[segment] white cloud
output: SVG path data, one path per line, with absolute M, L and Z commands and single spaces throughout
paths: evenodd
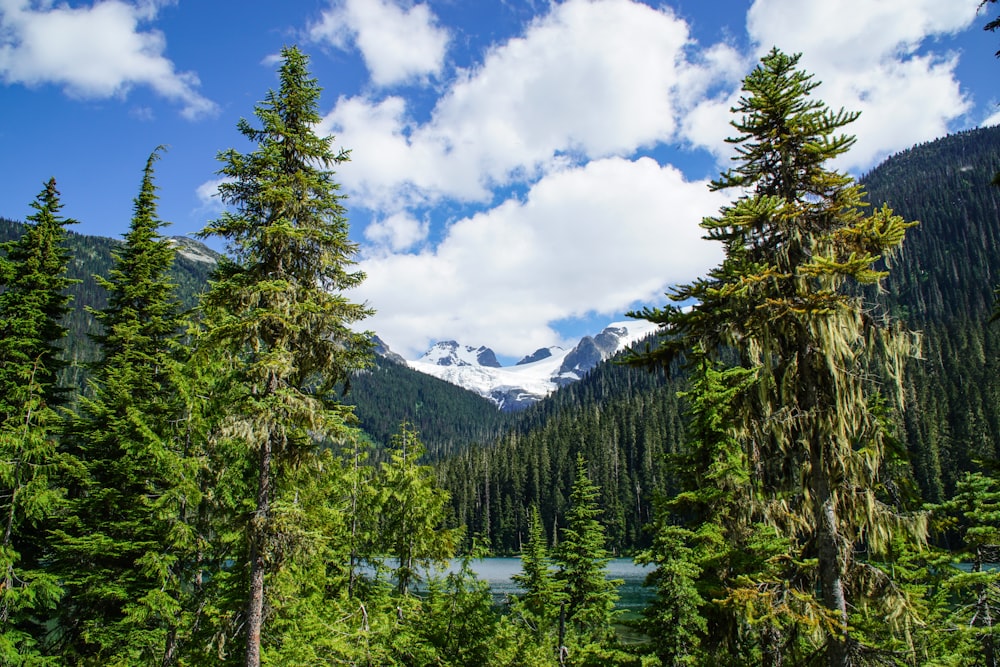
M 449 39 L 448 32 L 437 24 L 436 18 L 426 3 L 404 6 L 392 0 L 333 0 L 329 9 L 323 12 L 321 19 L 309 27 L 309 37 L 318 42 L 324 42 L 341 49 L 347 49 L 350 43 L 354 42 L 364 58 L 374 84 L 382 87 L 411 82 L 441 72 Z
M 488 344 L 500 354 L 517 356 L 561 341 L 549 324 L 560 319 L 595 313 L 613 316 L 638 301 L 661 300 L 666 285 L 689 279 L 719 262 L 719 245 L 703 242 L 698 224 L 704 215 L 716 212 L 727 196 L 709 192 L 704 182 L 687 182 L 676 168 L 662 167 L 648 157 L 633 161 L 614 157 L 549 174 L 532 187 L 523 201 L 509 200 L 488 211 L 454 222 L 439 245 L 417 253 L 374 256 L 360 262 L 368 277 L 357 294 L 377 309 L 377 315 L 364 323 L 378 332 L 394 350 L 413 359 L 434 339 L 455 338 L 469 344 Z
M 659 10 L 626 0 L 571 0 L 552 6 L 551 12 L 529 24 L 524 35 L 490 49 L 481 66 L 459 73 L 435 106 L 427 123 L 415 124 L 402 98 L 372 99 L 362 97 L 342 98 L 323 124 L 354 151 L 355 161 L 344 180 L 357 204 L 388 211 L 409 201 L 423 204 L 447 197 L 489 203 L 493 188 L 514 182 L 532 182 L 553 169 L 587 159 L 623 155 L 675 139 L 680 119 L 699 92 L 711 92 L 721 79 L 735 85 L 744 70 L 740 57 L 727 47 L 718 46 L 693 62 L 687 56 L 691 43 L 686 24 L 666 8 Z
M 975 20 L 979 0 L 879 0 L 840 0 L 836 2 L 802 2 L 798 0 L 756 0 L 747 15 L 748 32 L 759 48 L 758 56 L 776 46 L 787 53 L 802 52 L 801 66 L 823 83 L 814 94 L 835 109 L 840 107 L 863 114 L 847 131 L 858 136 L 857 146 L 837 163 L 842 169 L 866 169 L 889 154 L 947 133 L 949 123 L 969 112 L 971 104 L 961 90 L 955 74 L 956 54 L 921 54 L 920 49 L 931 37 L 961 30 Z
M 50 2 L 40 3 L 38 10 L 32 0 L 0 0 L 0 77 L 7 84 L 40 85 L 50 83 L 63 86 L 68 95 L 83 98 L 124 97 L 133 85 L 148 85 L 159 95 L 182 105 L 182 115 L 192 119 L 216 112 L 216 105 L 196 91 L 200 83 L 193 72 L 177 72 L 172 62 L 163 56 L 166 44 L 163 34 L 155 30 L 140 30 L 139 23 L 155 17 L 157 4 L 149 2 L 131 4 L 117 0 L 106 0 L 87 7 L 52 6 Z
M 220 212 L 224 209 L 218 190 L 219 186 L 229 179 L 224 178 L 219 178 L 204 182 L 196 188 L 195 194 L 200 204 L 200 210 L 215 213 Z
M 364 236 L 378 247 L 387 249 L 393 252 L 405 252 L 426 239 L 429 231 L 429 224 L 426 220 L 420 221 L 407 213 L 397 213 L 386 218 L 369 224 L 365 229 Z
M 987 127 L 995 125 L 1000 125 L 1000 109 L 996 109 L 994 112 L 979 124 L 983 127 Z
M 694 279 L 719 262 L 721 247 L 703 240 L 698 222 L 732 199 L 733 192 L 709 193 L 706 183 L 687 180 L 677 169 L 637 156 L 649 148 L 662 158 L 671 145 L 707 150 L 724 166 L 733 148 L 723 140 L 735 132 L 730 123 L 743 76 L 774 43 L 787 52 L 803 51 L 802 66 L 824 83 L 816 94 L 834 108 L 863 111 L 860 119 L 846 130 L 859 136 L 858 144 L 837 166 L 863 171 L 890 153 L 942 135 L 971 108 L 956 79 L 956 54 L 934 52 L 932 37 L 965 28 L 975 17 L 976 0 L 942 3 L 938 0 L 843 0 L 808 4 L 797 0 L 756 0 L 746 19 L 754 53 L 739 53 L 731 44 L 699 45 L 692 42 L 688 26 L 663 4 L 659 9 L 630 0 L 565 0 L 529 24 L 522 35 L 491 47 L 479 65 L 455 73 L 423 121 L 403 97 L 368 95 L 341 98 L 322 125 L 353 151 L 351 164 L 338 172 L 355 205 L 373 210 L 379 221 L 367 227 L 366 238 L 374 244 L 361 264 L 369 277 L 358 293 L 378 311 L 369 325 L 400 353 L 415 358 L 435 339 L 455 338 L 467 344 L 489 344 L 501 355 L 517 356 L 560 341 L 554 322 L 597 314 L 615 317 L 636 303 L 661 303 L 665 287 Z M 453 222 L 434 245 L 422 220 L 443 217 L 437 205 L 457 202 L 476 203 L 484 211 Z M 511 184 L 527 188 L 522 198 L 508 198 Z

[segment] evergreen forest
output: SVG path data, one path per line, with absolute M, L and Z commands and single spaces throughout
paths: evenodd
M 731 123 L 735 160 L 710 186 L 731 195 L 730 205 L 704 214 L 704 237 L 724 249 L 721 265 L 632 316 L 660 324 L 659 333 L 523 412 L 507 415 L 477 396 L 374 353 L 377 339 L 363 327 L 371 309 L 346 295 L 363 281 L 336 172 L 350 168 L 350 152 L 317 133 L 319 87 L 301 50 L 282 50 L 276 87 L 236 126 L 247 144 L 218 152 L 225 211 L 198 234 L 226 247 L 223 255 L 166 235 L 157 211 L 156 164 L 170 153 L 155 146 L 138 169 L 129 231 L 116 241 L 74 234 L 54 178 L 44 183 L 24 221 L 0 221 L 0 665 L 438 665 L 670 667 L 684 665 L 998 665 L 1000 633 L 1000 369 L 997 365 L 1000 274 L 1000 126 L 959 133 L 901 152 L 858 180 L 830 166 L 855 143 L 849 129 L 858 114 L 825 106 L 821 84 L 799 66 L 799 57 L 773 49 L 746 78 Z M 607 564 L 621 555 L 648 567 L 649 602 L 637 619 L 622 619 Z M 473 565 L 487 554 L 519 557 L 518 593 L 498 602 Z

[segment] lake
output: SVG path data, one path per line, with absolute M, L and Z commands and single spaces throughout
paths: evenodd
M 620 598 L 616 607 L 624 612 L 626 617 L 636 614 L 655 596 L 655 590 L 642 586 L 651 566 L 638 566 L 629 558 L 617 558 L 610 561 L 607 568 L 609 579 L 619 579 L 623 581 L 618 590 Z M 489 583 L 495 602 L 502 605 L 511 596 L 524 592 L 510 578 L 521 571 L 521 560 L 515 557 L 497 557 L 480 559 L 472 561 L 472 569 L 479 578 Z M 460 566 L 460 561 L 452 561 L 451 568 L 456 571 Z

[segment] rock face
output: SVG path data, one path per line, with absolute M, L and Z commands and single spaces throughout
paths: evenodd
M 376 334 L 372 339 L 374 353 L 380 356 L 402 365 L 407 365 L 407 361 L 400 355 L 392 351 Z
M 636 321 L 611 324 L 595 336 L 585 336 L 571 351 L 556 347 L 542 348 L 525 357 L 514 366 L 502 367 L 491 349 L 484 346 L 478 347 L 464 346 L 453 340 L 438 342 L 417 360 L 406 362 L 411 368 L 435 376 L 479 394 L 493 401 L 503 411 L 516 411 L 532 405 L 559 388 L 580 380 L 598 364 L 653 332 L 656 327 L 652 323 Z
M 454 340 L 450 340 L 437 343 L 421 357 L 418 361 L 424 362 L 440 366 L 480 366 L 492 368 L 500 368 L 501 366 L 494 353 L 490 348 L 483 346 L 476 348 L 469 346 L 463 346 Z
M 540 348 L 533 353 L 521 359 L 516 365 L 523 365 L 532 363 L 553 356 L 553 349 L 560 349 L 558 348 Z

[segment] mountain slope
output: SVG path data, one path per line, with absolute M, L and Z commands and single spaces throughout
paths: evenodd
M 392 361 L 392 352 L 383 348 L 388 359 L 378 359 L 377 366 L 353 379 L 351 391 L 341 400 L 354 406 L 361 425 L 377 448 L 385 445 L 404 419 L 418 430 L 430 454 L 438 456 L 474 442 L 486 442 L 497 436 L 507 421 L 494 404 L 473 393 L 408 368 Z M 62 380 L 67 386 L 83 387 L 87 363 L 95 359 L 96 349 L 87 334 L 97 333 L 96 322 L 86 308 L 103 309 L 108 301 L 105 292 L 96 282 L 94 275 L 107 275 L 112 266 L 112 251 L 121 241 L 109 238 L 69 233 L 68 244 L 72 257 L 69 270 L 70 277 L 82 281 L 71 288 L 72 309 L 65 323 L 69 331 L 64 345 L 71 364 Z M 198 241 L 183 237 L 172 237 L 178 251 L 170 277 L 176 283 L 178 296 L 185 308 L 195 308 L 199 295 L 207 288 L 208 279 L 220 256 Z M 0 241 L 18 238 L 23 228 L 22 223 L 0 218 Z M 376 350 L 382 344 L 376 339 Z
M 493 401 L 502 411 L 511 412 L 521 410 L 537 402 L 557 390 L 581 379 L 598 364 L 643 338 L 655 329 L 655 325 L 642 321 L 614 322 L 594 337 L 586 336 L 572 349 L 566 350 L 556 347 L 539 349 L 513 366 L 501 367 L 490 348 L 463 346 L 454 341 L 439 342 L 417 360 L 408 362 L 411 368 L 465 388 Z
M 923 358 L 910 360 L 905 379 L 906 407 L 898 433 L 909 456 L 908 466 L 924 500 L 938 501 L 950 495 L 956 480 L 978 460 L 1000 458 L 1000 323 L 988 324 L 1000 279 L 1000 190 L 989 183 L 1000 167 L 1000 128 L 994 127 L 949 136 L 894 155 L 861 180 L 874 206 L 886 202 L 906 218 L 921 222 L 907 233 L 901 257 L 893 261 L 883 294 L 868 296 L 879 299 L 910 328 L 923 332 Z M 469 534 L 482 533 L 498 551 L 517 551 L 525 534 L 530 506 L 539 506 L 548 535 L 555 535 L 572 479 L 569 470 L 578 453 L 589 459 L 592 478 L 601 485 L 603 516 L 614 549 L 628 550 L 642 544 L 641 526 L 654 493 L 670 493 L 681 471 L 663 463 L 683 438 L 681 407 L 676 395 L 684 378 L 650 374 L 604 362 L 580 382 L 562 389 L 518 416 L 516 427 L 491 447 L 467 451 L 441 464 L 440 474 L 452 494 L 456 517 L 467 523 Z
M 66 370 L 62 382 L 71 387 L 82 387 L 86 364 L 95 360 L 96 350 L 88 335 L 96 332 L 97 322 L 87 309 L 102 310 L 107 304 L 107 292 L 97 284 L 94 275 L 108 275 L 112 265 L 112 250 L 122 242 L 109 238 L 77 234 L 70 230 L 67 243 L 71 256 L 68 273 L 69 277 L 80 281 L 68 290 L 72 298 L 70 305 L 72 309 L 64 323 L 68 330 L 65 347 L 70 366 Z M 200 243 L 183 237 L 173 239 L 178 249 L 169 277 L 178 285 L 177 294 L 185 308 L 193 308 L 197 303 L 198 295 L 206 289 L 209 276 L 219 255 Z M 24 224 L 0 217 L 0 242 L 19 238 Z

